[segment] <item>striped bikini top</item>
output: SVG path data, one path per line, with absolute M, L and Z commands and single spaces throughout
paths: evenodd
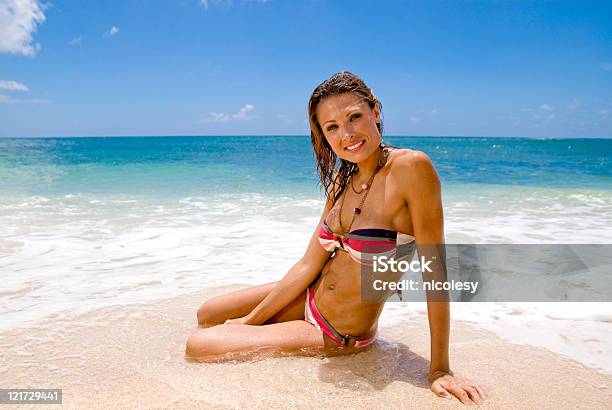
M 338 250 L 347 252 L 353 260 L 361 264 L 372 265 L 374 256 L 383 256 L 394 257 L 396 252 L 397 232 L 389 230 L 376 228 L 367 228 L 354 230 L 345 235 L 336 234 L 332 231 L 324 220 L 319 232 L 319 242 L 326 251 L 331 252 Z

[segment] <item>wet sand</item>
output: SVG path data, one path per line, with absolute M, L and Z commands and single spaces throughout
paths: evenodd
M 0 333 L 0 377 L 3 388 L 63 388 L 63 408 L 232 408 L 253 407 L 257 408 L 282 407 L 318 408 L 322 406 L 378 408 L 464 408 L 460 401 L 438 398 L 431 393 L 427 381 L 429 338 L 426 316 L 390 327 L 380 327 L 380 340 L 368 351 L 347 357 L 323 358 L 292 357 L 263 359 L 254 362 L 210 364 L 193 363 L 184 360 L 184 341 L 195 328 L 195 310 L 208 297 L 242 287 L 230 286 L 152 303 L 109 307 L 85 313 L 69 313 L 51 316 L 36 325 Z M 453 321 L 451 332 L 451 363 L 456 374 L 477 381 L 489 396 L 482 408 L 607 408 L 612 400 L 612 375 L 604 374 L 565 357 L 540 348 L 510 344 L 492 333 L 465 322 Z M 40 409 L 40 405 L 20 407 Z

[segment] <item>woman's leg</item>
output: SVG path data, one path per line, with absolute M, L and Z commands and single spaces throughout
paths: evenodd
M 224 324 L 209 328 L 198 330 L 188 338 L 186 348 L 186 355 L 189 359 L 197 361 L 210 362 L 228 360 L 246 360 L 262 354 L 282 355 L 282 354 L 305 355 L 309 356 L 325 353 L 325 343 L 322 333 L 312 325 L 301 319 L 273 324 L 256 326 L 252 325 Z
M 269 293 L 278 282 L 273 282 L 267 284 L 251 287 L 215 297 L 208 300 L 197 310 L 197 318 L 199 326 L 205 327 L 210 327 L 222 324 L 228 319 L 232 319 L 245 316 L 253 310 Z M 303 319 L 304 315 L 305 291 L 297 298 L 268 320 L 267 324 Z
M 275 356 L 292 355 L 309 356 L 322 355 L 333 356 L 354 354 L 368 349 L 369 347 L 339 346 L 311 324 L 303 320 L 295 320 L 260 326 L 231 324 L 225 324 L 205 329 L 201 329 L 194 333 L 188 338 L 186 348 L 186 356 L 191 360 L 205 362 L 217 362 L 229 360 L 247 360 L 263 355 L 271 355 Z
M 200 323 L 204 322 L 205 329 L 199 329 L 188 338 L 186 348 L 188 358 L 199 361 L 217 361 L 237 359 L 242 360 L 264 353 L 279 355 L 286 354 L 311 356 L 320 354 L 331 355 L 343 355 L 356 353 L 368 347 L 339 346 L 314 326 L 304 320 L 304 310 L 306 298 L 305 291 L 292 302 L 262 325 L 223 324 L 226 319 L 241 317 L 247 314 L 269 293 L 276 283 L 271 283 L 234 292 L 214 298 L 204 304 L 198 312 L 198 319 Z

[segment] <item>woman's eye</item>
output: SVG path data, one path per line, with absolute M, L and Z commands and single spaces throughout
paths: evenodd
M 353 114 L 351 117 L 351 120 L 357 119 L 361 117 L 361 114 L 355 113 L 357 114 Z
M 327 130 L 328 132 L 331 131 L 336 128 L 336 125 L 329 125 L 331 126 L 327 127 Z

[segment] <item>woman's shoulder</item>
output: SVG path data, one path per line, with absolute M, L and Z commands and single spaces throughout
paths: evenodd
M 436 193 L 440 191 L 440 180 L 433 164 L 428 155 L 421 151 L 401 148 L 401 149 L 392 150 L 396 152 L 390 153 L 390 160 L 389 164 L 391 167 L 389 174 L 393 183 L 408 195 L 416 195 L 420 198 L 429 195 L 429 193 Z
M 436 171 L 431 160 L 427 154 L 421 151 L 404 148 L 393 148 L 389 154 L 389 163 L 391 174 L 400 178 L 421 177 Z

